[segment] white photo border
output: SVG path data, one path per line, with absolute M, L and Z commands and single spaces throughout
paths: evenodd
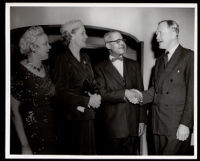
M 6 85 L 5 92 L 6 96 L 5 111 L 5 139 L 5 158 L 8 159 L 46 159 L 197 159 L 197 120 L 197 106 L 198 108 L 197 99 L 197 70 L 198 63 L 197 58 L 197 34 L 198 36 L 197 30 L 198 26 L 197 7 L 197 3 L 175 3 L 171 4 L 167 3 L 127 3 L 129 4 L 123 3 L 5 3 L 5 11 L 6 21 L 5 25 L 6 33 L 6 51 L 5 55 L 6 63 L 6 79 L 5 81 Z M 29 6 L 34 7 L 75 7 L 73 6 L 80 7 L 132 7 L 155 8 L 168 8 L 166 7 L 175 8 L 194 8 L 194 24 L 195 28 L 194 33 L 194 53 L 195 57 L 194 66 L 194 107 L 194 132 L 193 130 L 194 136 L 194 156 L 156 156 L 150 155 L 145 156 L 141 155 L 137 156 L 109 156 L 97 155 L 93 156 L 85 155 L 21 155 L 23 154 L 18 155 L 10 154 L 10 97 L 10 15 L 10 7 L 27 7 Z

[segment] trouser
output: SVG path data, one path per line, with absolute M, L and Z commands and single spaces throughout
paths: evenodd
M 167 136 L 163 135 L 155 135 L 153 136 L 154 140 L 155 152 L 156 155 L 190 155 L 191 148 L 190 144 L 191 138 L 191 133 L 190 136 L 184 141 L 180 141 L 176 139 L 176 136 L 170 135 Z
M 137 153 L 137 152 L 139 145 L 139 138 L 134 136 L 127 136 L 129 137 L 121 138 L 113 138 L 109 139 L 109 141 L 108 156 L 109 154 L 112 155 L 136 155 Z

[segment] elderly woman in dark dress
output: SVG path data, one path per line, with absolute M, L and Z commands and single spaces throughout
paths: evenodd
M 59 117 L 62 118 L 60 126 L 61 128 L 60 134 L 61 149 L 61 153 L 66 154 L 96 154 L 95 146 L 94 129 L 95 110 L 94 109 L 99 107 L 101 102 L 101 96 L 96 93 L 95 88 L 95 83 L 93 71 L 91 65 L 90 60 L 87 54 L 80 52 L 81 48 L 86 47 L 86 41 L 87 37 L 85 29 L 83 23 L 79 20 L 72 20 L 62 25 L 60 30 L 62 35 L 64 39 L 63 44 L 56 48 L 56 54 L 54 68 L 53 72 L 56 89 L 56 97 L 59 102 L 61 106 L 60 113 Z
M 21 154 L 56 154 L 56 136 L 54 126 L 54 112 L 51 103 L 52 96 L 54 95 L 55 89 L 50 78 L 48 68 L 42 64 L 42 61 L 48 59 L 48 53 L 51 47 L 48 42 L 48 37 L 40 26 L 33 26 L 28 29 L 23 35 L 20 40 L 19 44 L 20 52 L 28 57 L 21 61 L 18 65 L 16 72 L 12 75 L 11 86 L 11 107 L 12 115 L 13 122 L 15 126 L 17 134 L 21 143 Z

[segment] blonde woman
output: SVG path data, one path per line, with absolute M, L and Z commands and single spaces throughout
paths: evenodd
M 83 23 L 79 20 L 73 20 L 68 22 L 67 22 L 61 26 L 61 33 L 64 39 L 63 44 L 58 49 L 55 60 L 55 64 L 53 72 L 56 89 L 56 93 L 57 99 L 61 104 L 60 117 L 62 119 L 61 124 L 58 125 L 61 127 L 60 143 L 61 153 L 66 154 L 96 154 L 95 145 L 94 121 L 95 117 L 95 113 L 94 109 L 99 108 L 101 101 L 101 96 L 96 93 L 95 88 L 95 83 L 93 70 L 91 64 L 89 57 L 86 53 L 81 53 L 81 48 L 85 47 L 86 43 L 87 35 Z

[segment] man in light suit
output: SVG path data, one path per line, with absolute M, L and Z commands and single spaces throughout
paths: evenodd
M 140 67 L 139 63 L 123 56 L 127 51 L 127 47 L 125 41 L 120 33 L 116 31 L 111 31 L 113 32 L 106 33 L 104 37 L 107 49 L 109 49 L 109 59 L 102 62 L 95 67 L 96 74 L 96 78 L 100 93 L 102 97 L 102 106 L 103 120 L 106 131 L 107 136 L 109 141 L 107 154 L 113 155 L 136 154 L 137 142 L 137 136 L 142 135 L 144 130 L 147 118 L 146 107 L 138 107 L 141 105 L 135 105 L 135 94 L 130 90 L 134 88 L 139 90 L 143 90 L 143 84 Z
M 155 66 L 155 70 L 153 79 L 152 86 L 149 90 L 142 92 L 141 97 L 143 97 L 142 104 L 153 102 L 152 109 L 152 124 L 154 139 L 155 151 L 157 155 L 187 155 L 190 149 L 190 144 L 191 134 L 193 126 L 194 90 L 194 54 L 191 50 L 184 48 L 180 45 L 178 40 L 179 30 L 179 25 L 175 21 L 171 20 L 165 20 L 158 23 L 158 27 L 156 33 L 157 37 L 157 41 L 160 49 L 165 49 L 165 54 L 158 58 Z

